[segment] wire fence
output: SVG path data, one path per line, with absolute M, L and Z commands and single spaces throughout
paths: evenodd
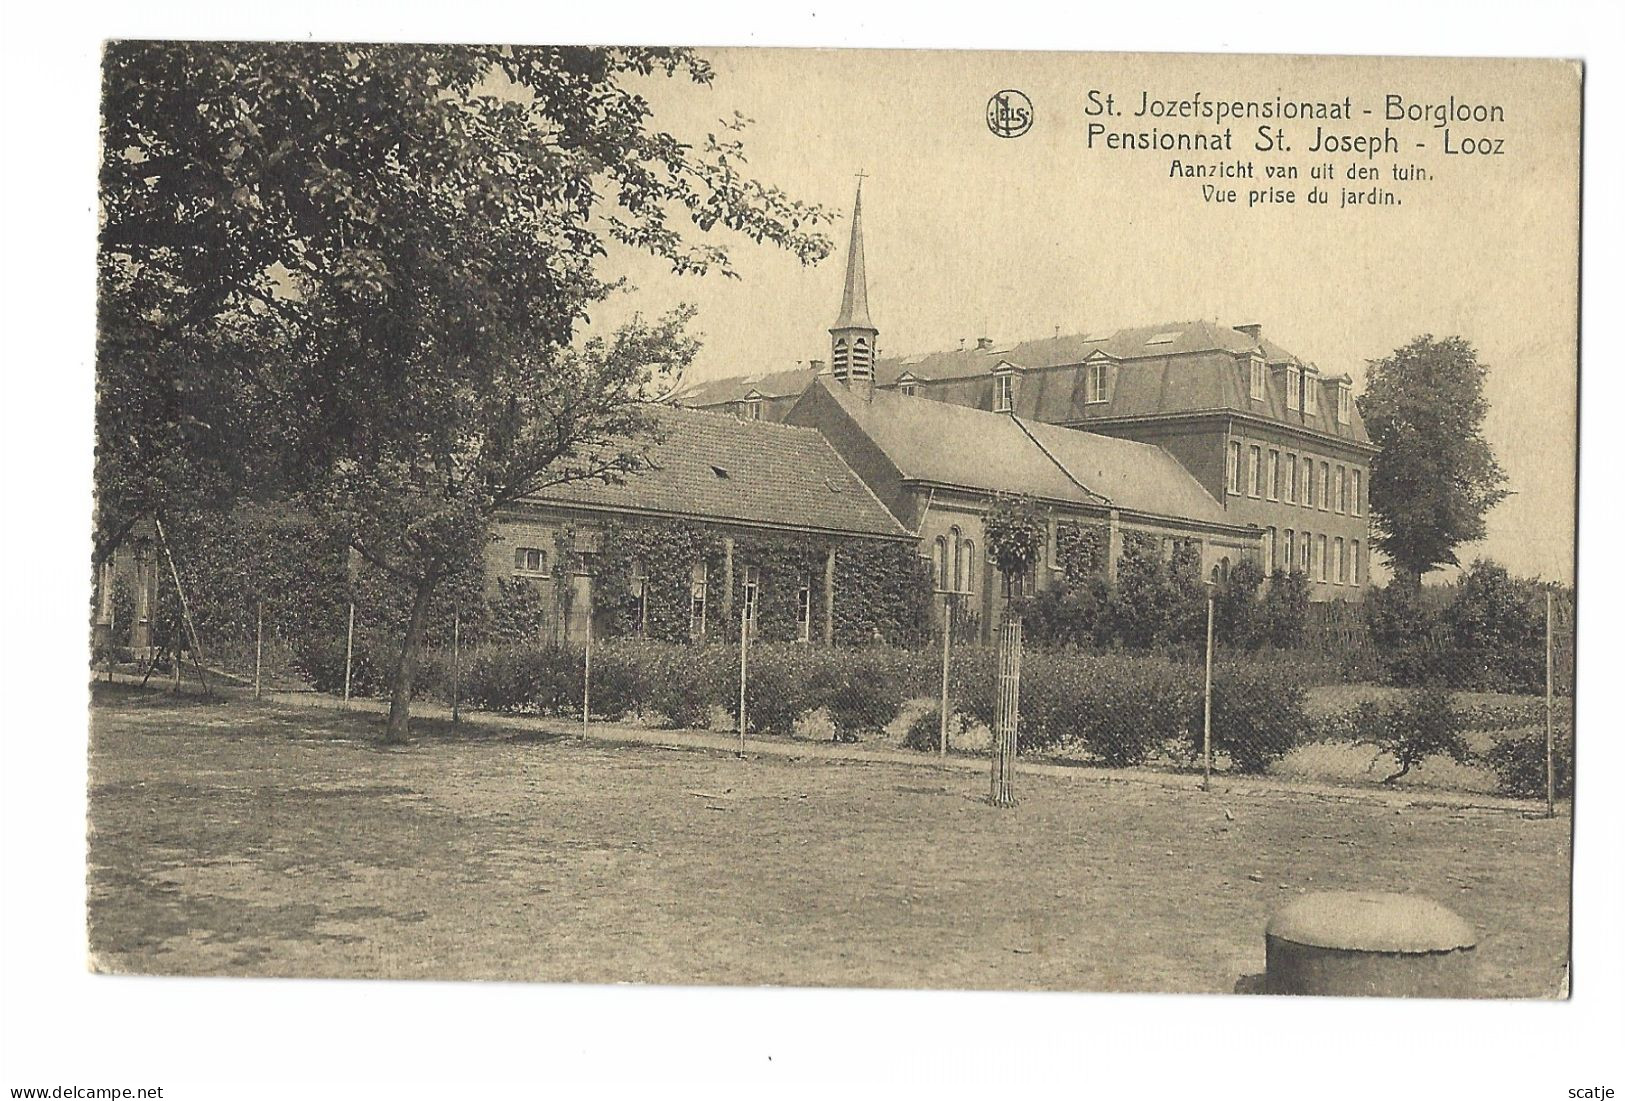
M 922 645 L 842 646 L 760 640 L 743 608 L 737 623 L 700 645 L 594 635 L 591 616 L 576 637 L 508 638 L 466 621 L 456 602 L 430 625 L 414 679 L 414 698 L 448 707 L 455 723 L 469 710 L 532 716 L 593 730 L 630 726 L 732 734 L 741 753 L 757 738 L 861 742 L 930 754 L 995 756 L 995 729 L 1012 719 L 1015 751 L 1025 758 L 1095 767 L 1186 772 L 1210 785 L 1241 774 L 1315 783 L 1438 788 L 1542 800 L 1552 812 L 1573 787 L 1575 608 L 1572 590 L 1519 583 L 1477 595 L 1465 584 L 1449 595 L 1374 593 L 1372 606 L 1347 605 L 1307 616 L 1299 645 L 1244 643 L 1209 597 L 1190 633 L 1197 641 L 1142 650 L 1109 647 L 1025 645 L 1015 695 L 997 646 L 964 629 L 953 594 L 943 594 L 939 628 Z M 387 695 L 395 681 L 401 625 L 398 611 L 351 603 L 324 616 L 338 631 L 303 639 L 259 600 L 228 629 L 200 632 L 172 572 L 140 608 L 114 610 L 97 624 L 97 663 L 107 675 L 234 690 L 331 705 Z

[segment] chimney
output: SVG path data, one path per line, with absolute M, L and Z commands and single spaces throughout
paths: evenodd
M 1234 326 L 1235 331 L 1243 333 L 1256 343 L 1261 343 L 1262 339 L 1261 330 L 1261 324 L 1254 323 Z
M 991 349 L 993 345 L 993 341 L 991 337 L 983 336 L 977 339 L 977 350 L 985 352 Z

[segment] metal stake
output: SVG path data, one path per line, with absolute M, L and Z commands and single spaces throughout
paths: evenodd
M 1203 790 L 1210 790 L 1212 765 L 1211 717 L 1214 596 L 1210 586 L 1207 594 L 1206 617 L 1206 640 L 1203 711 L 1203 767 L 1204 771 Z
M 741 758 L 745 755 L 746 727 L 746 690 L 748 635 L 748 604 L 741 609 L 740 651 L 740 690 L 738 710 L 739 744 L 738 754 Z
M 344 706 L 348 707 L 351 697 L 354 622 L 355 618 L 355 605 L 353 599 L 349 604 L 345 667 L 344 691 L 343 700 Z

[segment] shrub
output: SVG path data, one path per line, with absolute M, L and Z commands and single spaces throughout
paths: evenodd
M 900 698 L 897 679 L 892 671 L 864 663 L 820 671 L 815 688 L 815 699 L 826 708 L 835 729 L 836 737 L 843 741 L 858 741 L 861 735 L 871 733 L 885 727 L 896 715 Z
M 1448 691 L 1437 687 L 1409 688 L 1396 700 L 1364 705 L 1359 719 L 1367 728 L 1358 741 L 1391 754 L 1399 766 L 1398 770 L 1382 780 L 1385 784 L 1398 780 L 1418 765 L 1434 756 L 1445 755 L 1461 764 L 1469 761 L 1472 753 L 1461 732 L 1461 720 L 1456 712 L 1454 696 Z
M 734 678 L 733 698 L 728 698 L 726 666 L 730 658 L 737 661 L 737 649 L 724 646 L 691 646 L 669 645 L 651 651 L 645 686 L 647 706 L 661 715 L 668 726 L 683 728 L 704 728 L 709 725 L 713 705 L 733 706 L 737 700 L 737 674 Z
M 1266 666 L 1236 663 L 1215 667 L 1212 692 L 1212 745 L 1215 753 L 1224 753 L 1238 772 L 1260 774 L 1299 744 L 1310 724 L 1304 709 L 1305 695 L 1303 686 L 1292 677 Z M 1202 738 L 1201 702 L 1199 698 L 1191 725 L 1191 739 L 1196 752 L 1200 753 Z
M 1520 732 L 1497 739 L 1490 750 L 1483 755 L 1484 763 L 1497 775 L 1499 791 L 1509 796 L 1523 798 L 1544 798 L 1546 791 L 1546 740 L 1543 728 Z M 1554 792 L 1557 798 L 1572 797 L 1574 778 L 1573 739 L 1571 730 L 1561 729 L 1555 732 L 1552 751 Z
M 579 651 L 564 646 L 491 646 L 480 651 L 469 665 L 465 690 L 470 703 L 486 710 L 551 714 L 565 713 L 581 706 L 582 656 Z
M 749 655 L 746 685 L 746 720 L 752 730 L 787 735 L 793 734 L 796 719 L 804 712 L 816 706 L 814 687 L 815 662 L 827 652 L 796 644 L 769 644 L 752 644 Z M 735 665 L 730 671 L 731 699 L 738 699 L 738 669 Z
M 318 691 L 326 693 L 342 693 L 345 686 L 346 640 L 344 636 L 316 635 L 293 640 L 292 663 L 296 671 Z M 392 674 L 392 662 L 386 648 L 381 648 L 368 633 L 357 632 L 351 654 L 350 690 L 353 696 L 370 696 L 386 688 Z
M 1077 731 L 1090 755 L 1109 767 L 1127 767 L 1143 764 L 1154 751 L 1186 735 L 1193 700 L 1200 701 L 1200 681 L 1191 676 L 1191 670 L 1158 658 L 1100 657 L 1081 673 L 1080 681 L 1088 689 L 1075 714 Z
M 591 657 L 589 705 L 593 715 L 612 720 L 621 718 L 642 708 L 647 698 L 646 690 L 655 653 L 654 644 L 627 644 L 606 643 L 594 646 Z

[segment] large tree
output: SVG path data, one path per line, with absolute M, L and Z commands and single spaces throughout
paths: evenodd
M 682 367 L 693 353 L 684 310 L 583 343 L 588 311 L 619 286 L 597 272 L 608 239 L 651 252 L 682 273 L 731 272 L 726 251 L 706 234 L 722 227 L 814 262 L 829 253 L 824 214 L 744 175 L 738 116 L 693 146 L 655 127 L 640 85 L 664 77 L 709 83 L 711 68 L 689 50 L 132 42 L 109 45 L 105 56 L 99 271 L 98 546 L 112 545 L 130 517 L 162 508 L 178 494 L 297 493 L 369 560 L 412 588 L 413 609 L 403 633 L 387 737 L 404 737 L 425 610 L 454 558 L 485 534 L 494 510 L 552 481 L 619 477 L 635 469 L 648 426 L 638 400 L 662 372 Z
M 1507 495 L 1505 476 L 1481 430 L 1488 405 L 1482 389 L 1487 370 L 1471 345 L 1460 337 L 1436 339 L 1431 334 L 1418 337 L 1383 359 L 1368 361 L 1367 389 L 1356 401 L 1371 437 L 1381 450 L 1372 462 L 1369 494 L 1375 545 L 1390 560 L 1399 578 L 1414 587 L 1426 573 L 1440 566 L 1458 564 L 1455 547 L 1484 537 L 1488 511 Z

